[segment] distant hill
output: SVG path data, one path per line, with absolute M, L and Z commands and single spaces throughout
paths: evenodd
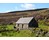
M 16 11 L 9 12 L 5 13 L 0 13 L 0 23 L 4 23 L 2 22 L 6 23 L 4 22 L 8 23 L 11 23 L 16 22 L 19 18 L 23 16 L 24 17 L 35 17 L 36 20 L 44 20 L 46 17 L 49 18 L 49 8 L 42 8 L 40 9 L 28 10 Z

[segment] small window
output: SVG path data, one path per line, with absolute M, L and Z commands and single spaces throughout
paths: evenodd
M 22 27 L 23 29 L 23 25 L 22 23 Z
M 19 28 L 19 23 L 18 26 Z

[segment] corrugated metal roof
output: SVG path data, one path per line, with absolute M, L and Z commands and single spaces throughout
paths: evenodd
M 20 24 L 28 23 L 34 18 L 32 17 L 23 17 L 25 18 L 21 18 L 16 22 L 17 24 L 22 23 Z

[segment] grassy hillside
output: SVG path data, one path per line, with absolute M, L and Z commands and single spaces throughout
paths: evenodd
M 0 13 L 0 23 L 4 23 L 4 22 L 8 23 L 12 23 L 17 21 L 19 18 L 23 16 L 24 17 L 32 17 L 30 16 L 35 17 L 36 21 L 37 20 L 41 19 L 40 20 L 47 18 L 45 17 L 49 18 L 49 9 L 47 8 L 43 8 L 41 9 L 29 10 L 20 11 L 16 11 L 5 13 Z
M 8 13 L 0 13 L 0 36 L 11 36 L 11 37 L 35 37 L 36 36 L 37 37 L 38 36 L 39 37 L 49 36 L 48 34 L 49 34 L 49 8 L 35 9 L 35 10 L 13 11 L 13 12 L 8 12 Z M 37 20 L 39 28 L 32 28 L 32 30 L 20 30 L 20 31 L 17 31 L 14 29 L 15 22 L 21 17 L 23 16 L 23 17 L 34 17 Z M 5 29 L 7 29 L 5 30 Z M 13 23 L 13 24 L 12 23 Z M 7 30 L 7 31 L 6 31 Z
M 23 30 L 17 31 L 14 29 L 14 25 L 5 25 L 6 27 L 6 30 L 8 30 L 8 31 L 4 31 L 5 30 L 4 25 L 1 25 L 0 26 L 0 36 L 3 37 L 3 36 L 6 37 L 4 36 L 11 37 L 46 37 L 47 36 L 48 38 L 49 34 L 48 31 L 49 33 L 49 26 L 48 26 L 44 24 L 44 20 L 39 20 L 38 22 L 39 28 L 32 28 L 31 30 L 27 29 L 29 30 Z M 2 30 L 2 26 L 3 26 L 4 30 L 2 32 L 1 28 Z

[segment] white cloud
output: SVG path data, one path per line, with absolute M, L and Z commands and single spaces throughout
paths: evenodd
M 7 11 L 0 12 L 0 13 L 4 13 L 14 11 L 16 10 L 5 10 Z
M 9 9 L 5 11 L 1 12 L 2 13 L 14 11 L 26 10 L 31 9 L 35 9 L 35 4 L 25 3 L 23 4 L 21 4 L 20 7 L 16 6 L 15 5 L 14 9 Z
M 13 10 L 8 10 L 4 12 L 9 12 Z
M 35 9 L 35 5 L 34 4 L 24 3 L 26 4 L 21 4 L 21 7 L 25 9 Z
M 17 11 L 18 7 L 17 9 L 17 5 L 14 9 L 10 9 L 3 12 L 0 13 L 2 13 L 14 11 Z
M 31 9 L 35 9 L 35 5 L 33 4 L 27 3 L 23 3 L 25 4 L 21 4 L 20 7 L 20 8 L 16 6 L 15 7 L 14 9 L 5 11 L 6 12 L 16 11 L 25 10 Z
M 1 13 L 11 12 L 13 10 L 5 10 L 7 11 L 0 12 Z

